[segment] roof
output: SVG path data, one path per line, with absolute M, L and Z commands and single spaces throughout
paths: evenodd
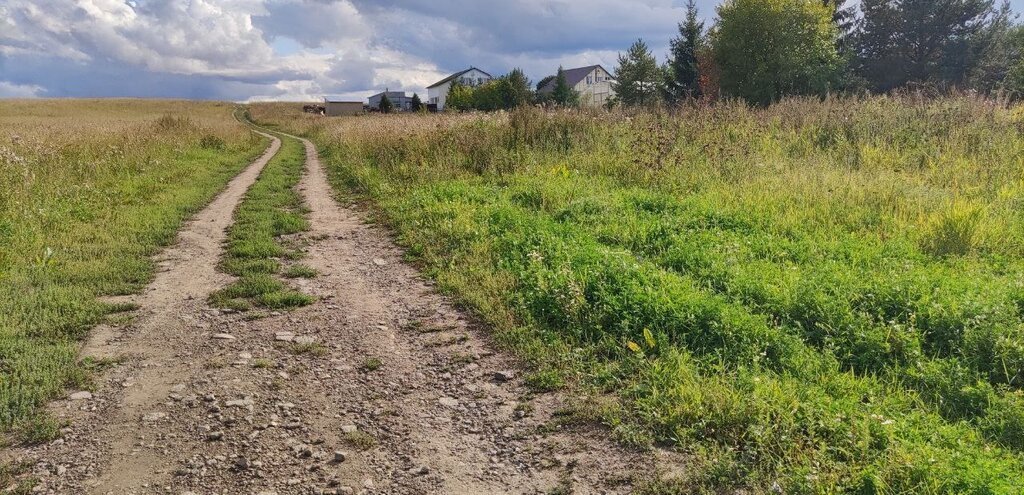
M 388 91 L 384 92 L 381 92 L 373 95 L 368 98 L 374 98 L 379 97 L 385 94 L 390 98 L 401 98 L 408 97 L 408 94 L 406 92 L 398 91 Z
M 470 68 L 453 74 L 435 83 L 426 89 L 429 89 L 443 85 L 473 70 L 476 70 L 484 74 L 488 77 L 493 79 L 493 76 L 486 72 L 482 70 L 475 67 L 470 67 Z
M 567 82 L 570 87 L 573 87 L 586 78 L 595 68 L 600 68 L 609 74 L 611 73 L 598 64 L 584 67 L 569 69 L 563 69 Z M 540 92 L 549 92 L 553 91 L 556 83 L 556 79 L 553 79 L 540 89 Z
M 330 97 L 328 96 L 324 98 L 325 103 L 357 103 L 362 104 L 362 101 L 342 99 L 338 97 Z

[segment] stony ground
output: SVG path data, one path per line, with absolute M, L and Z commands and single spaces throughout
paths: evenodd
M 141 307 L 129 325 L 97 327 L 82 355 L 122 359 L 103 375 L 96 392 L 79 391 L 51 406 L 55 415 L 70 422 L 62 438 L 47 445 L 8 451 L 7 459 L 31 462 L 39 493 L 143 494 L 480 493 L 626 493 L 634 476 L 653 472 L 651 456 L 614 445 L 598 427 L 559 428 L 553 416 L 568 400 L 559 394 L 533 394 L 522 384 L 516 362 L 491 348 L 485 330 L 452 306 L 400 258 L 402 254 L 383 229 L 363 223 L 360 212 L 336 204 L 312 144 L 307 142 L 307 171 L 300 186 L 310 210 L 311 231 L 294 239 L 308 253 L 303 262 L 319 271 L 316 278 L 295 282 L 300 289 L 319 298 L 314 305 L 289 313 L 230 313 L 207 307 L 207 296 L 231 280 L 215 270 L 233 209 L 278 146 L 277 139 L 267 154 L 235 179 L 219 197 L 181 232 L 178 244 L 160 256 L 160 272 L 145 293 L 131 299 Z

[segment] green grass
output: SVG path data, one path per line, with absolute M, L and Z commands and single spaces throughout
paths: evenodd
M 299 264 L 294 264 L 288 267 L 281 275 L 287 278 L 300 278 L 311 279 L 317 277 L 317 271 L 310 267 Z
M 282 145 L 277 155 L 268 163 L 235 211 L 235 221 L 229 231 L 227 247 L 221 269 L 240 278 L 227 287 L 210 295 L 211 304 L 224 308 L 246 310 L 255 307 L 271 309 L 289 309 L 309 305 L 314 301 L 312 297 L 288 287 L 277 275 L 288 277 L 304 275 L 310 273 L 297 264 L 282 271 L 282 260 L 295 260 L 301 258 L 301 252 L 283 240 L 288 236 L 308 230 L 306 211 L 296 187 L 301 177 L 305 161 L 305 151 L 301 143 L 293 138 L 282 137 Z
M 87 366 L 79 365 L 78 344 L 92 326 L 117 312 L 134 308 L 101 302 L 97 297 L 137 293 L 153 276 L 152 256 L 173 242 L 181 224 L 210 200 L 227 182 L 269 144 L 255 137 L 233 119 L 231 104 L 148 101 L 39 100 L 31 102 L 9 101 L 0 106 L 0 430 L 25 433 L 20 440 L 43 440 L 53 437 L 39 406 L 65 392 L 65 387 L 85 383 Z
M 363 371 L 371 372 L 379 370 L 383 365 L 383 363 L 381 359 L 377 357 L 369 357 L 365 359 L 360 367 Z
M 653 485 L 650 491 L 685 493 L 782 490 L 786 493 L 1020 493 L 1024 486 L 1024 219 L 1020 207 L 1024 192 L 1024 110 L 969 97 L 924 101 L 907 97 L 840 100 L 791 100 L 763 110 L 728 104 L 687 110 L 682 116 L 518 113 L 508 116 L 334 120 L 331 126 L 269 110 L 253 114 L 314 138 L 337 189 L 371 199 L 433 279 L 492 324 L 500 340 L 532 364 L 526 382 L 542 390 L 574 386 L 582 393 L 616 396 L 615 407 L 601 407 L 600 416 L 624 442 L 666 445 L 688 454 L 684 478 Z M 381 137 L 399 129 L 406 135 L 401 147 L 384 144 Z

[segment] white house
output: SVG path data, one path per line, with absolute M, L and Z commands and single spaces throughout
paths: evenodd
M 471 68 L 455 73 L 428 87 L 428 104 L 436 105 L 437 110 L 440 111 L 444 109 L 448 93 L 453 83 L 457 82 L 462 85 L 474 87 L 479 86 L 492 80 L 494 78 L 489 74 L 472 66 Z
M 611 85 L 614 79 L 609 72 L 600 65 L 563 70 L 565 75 L 568 85 L 580 94 L 580 103 L 584 106 L 602 106 L 615 94 Z M 553 79 L 539 90 L 542 93 L 552 93 L 557 81 Z

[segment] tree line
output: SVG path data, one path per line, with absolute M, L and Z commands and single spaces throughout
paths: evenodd
M 789 95 L 820 95 L 831 92 L 880 92 L 925 87 L 937 90 L 974 90 L 988 93 L 1001 91 L 1013 96 L 1024 95 L 1024 26 L 1016 24 L 1007 1 L 985 0 L 862 0 L 856 8 L 844 0 L 728 0 L 718 7 L 715 23 L 706 30 L 693 0 L 688 1 L 686 17 L 678 26 L 678 35 L 671 41 L 668 61 L 661 67 L 642 38 L 620 56 L 615 87 L 618 103 L 634 106 L 661 103 L 674 104 L 689 98 L 741 98 L 755 104 L 767 104 Z
M 660 66 L 648 45 L 640 38 L 619 58 L 612 87 L 616 94 L 609 105 L 636 106 L 675 105 L 690 99 L 741 98 L 753 104 L 768 104 L 788 95 L 823 95 L 827 93 L 887 92 L 907 88 L 926 88 L 938 91 L 971 90 L 987 93 L 1001 92 L 1015 98 L 1024 96 L 1024 24 L 1018 24 L 1006 0 L 910 0 L 862 0 L 854 7 L 851 0 L 726 0 L 716 10 L 717 16 L 709 27 L 701 20 L 694 0 L 689 0 L 677 35 L 671 41 L 666 63 Z M 456 111 L 509 109 L 528 104 L 579 106 L 580 96 L 567 82 L 562 68 L 533 87 L 522 70 L 518 69 L 476 88 L 453 83 L 447 97 L 447 106 Z M 554 80 L 554 91 L 539 91 Z

